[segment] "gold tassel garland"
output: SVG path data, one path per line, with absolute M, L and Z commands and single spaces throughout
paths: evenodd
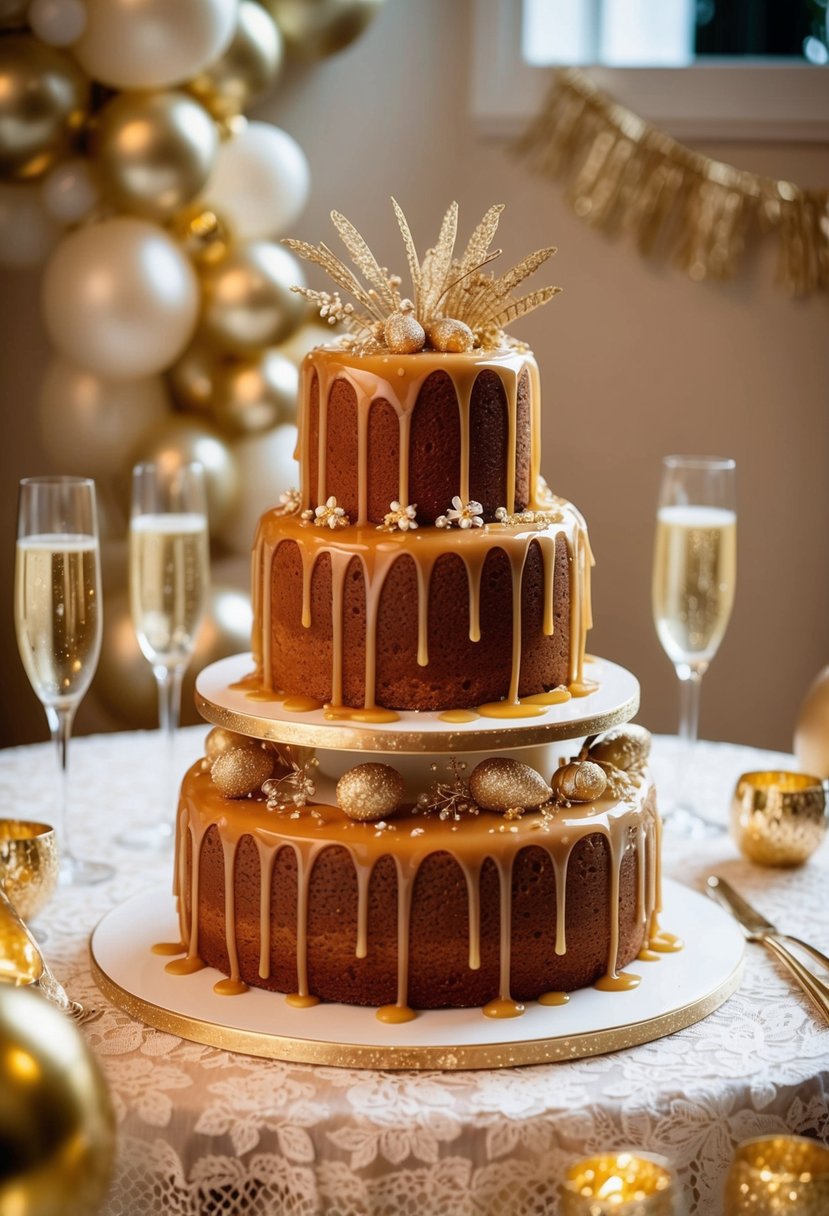
M 652 256 L 673 254 L 677 264 L 695 281 L 735 278 L 748 240 L 753 234 L 775 232 L 779 246 L 777 281 L 794 296 L 829 289 L 829 192 L 804 190 L 790 182 L 763 177 L 694 152 L 602 93 L 579 71 L 568 69 L 557 72 L 543 109 L 515 148 L 537 171 L 551 178 L 570 178 L 570 202 L 577 216 L 613 235 L 622 230 L 631 233 L 641 253 Z

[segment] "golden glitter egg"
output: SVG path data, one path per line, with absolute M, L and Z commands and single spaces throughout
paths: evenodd
M 650 754 L 652 738 L 650 732 L 640 725 L 629 723 L 606 734 L 589 748 L 589 758 L 597 762 L 607 763 L 624 771 L 641 771 L 646 765 Z
M 599 765 L 589 760 L 573 761 L 562 766 L 553 773 L 551 782 L 557 801 L 564 802 L 584 803 L 591 802 L 601 797 L 607 786 L 607 777 Z
M 211 776 L 215 785 L 226 798 L 242 798 L 259 790 L 263 782 L 272 776 L 274 765 L 274 757 L 272 751 L 260 748 L 239 747 L 231 749 L 220 754 L 211 766 Z
M 368 762 L 358 765 L 341 776 L 336 787 L 337 802 L 346 815 L 353 819 L 363 821 L 378 821 L 388 817 L 396 811 L 404 794 L 404 780 L 394 768 L 384 764 Z
M 243 748 L 251 750 L 257 749 L 261 746 L 258 740 L 221 727 L 214 727 L 208 734 L 205 741 L 205 752 L 209 761 L 215 761 L 219 756 L 228 751 Z
M 483 809 L 505 812 L 516 807 L 527 809 L 538 807 L 550 800 L 552 790 L 537 771 L 521 762 L 501 756 L 482 761 L 472 771 L 469 778 L 469 789 L 475 803 Z
M 395 312 L 388 317 L 384 326 L 384 336 L 387 347 L 391 352 L 404 354 L 420 352 L 424 347 L 426 339 L 425 331 L 415 317 L 407 312 Z
M 428 334 L 429 341 L 434 349 L 441 352 L 462 353 L 470 351 L 474 344 L 474 336 L 470 327 L 462 321 L 447 317 L 438 320 L 429 327 Z

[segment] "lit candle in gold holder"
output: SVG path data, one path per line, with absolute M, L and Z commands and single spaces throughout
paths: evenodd
M 738 1146 L 726 1183 L 725 1196 L 725 1212 L 730 1216 L 750 1213 L 755 1216 L 825 1216 L 829 1210 L 829 1150 L 814 1140 L 802 1137 L 784 1135 L 763 1137 L 747 1141 Z
M 20 916 L 27 922 L 35 918 L 51 900 L 57 886 L 59 866 L 58 848 L 55 832 L 50 825 L 37 822 L 0 818 L 0 883 Z
M 821 843 L 827 827 L 825 791 L 821 780 L 816 777 L 793 772 L 771 771 L 745 773 L 740 777 L 733 796 L 731 810 L 731 832 L 738 846 L 746 857 L 757 863 L 770 866 L 794 866 L 804 863 Z
M 637 1150 L 604 1154 L 580 1160 L 569 1167 L 561 1189 L 561 1209 L 564 1216 L 675 1216 L 676 1183 L 668 1162 L 663 1158 Z

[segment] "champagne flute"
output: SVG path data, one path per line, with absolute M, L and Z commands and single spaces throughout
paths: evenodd
M 163 848 L 172 838 L 172 817 L 166 807 L 174 781 L 175 739 L 180 716 L 182 679 L 193 652 L 205 608 L 209 578 L 209 555 L 205 480 L 203 467 L 196 462 L 170 467 L 162 463 L 139 464 L 134 468 L 130 538 L 130 597 L 132 620 L 142 652 L 150 663 L 158 685 L 160 729 L 166 740 L 166 759 L 163 794 L 153 821 L 122 832 L 120 840 L 134 847 Z
M 716 457 L 665 456 L 658 504 L 652 587 L 652 609 L 658 637 L 669 659 L 673 662 L 680 684 L 679 738 L 683 742 L 676 805 L 667 818 L 672 829 L 686 835 L 705 835 L 718 830 L 695 811 L 687 791 L 687 781 L 698 732 L 701 681 L 722 640 L 731 615 L 736 585 L 736 467 L 733 459 Z
M 58 751 L 60 776 L 57 822 L 62 882 L 87 886 L 113 876 L 112 865 L 77 858 L 71 850 L 67 820 L 68 778 L 68 749 L 75 712 L 91 681 L 99 658 L 102 628 L 99 543 L 98 539 L 94 482 L 76 477 L 41 477 L 21 480 L 19 492 L 15 582 L 15 619 L 18 647 L 29 681 L 45 710 L 50 731 Z

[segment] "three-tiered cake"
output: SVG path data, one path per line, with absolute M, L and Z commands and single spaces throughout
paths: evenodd
M 526 1000 L 562 1003 L 568 991 L 590 984 L 623 989 L 638 981 L 621 970 L 646 947 L 668 946 L 655 927 L 659 900 L 659 826 L 644 733 L 634 727 L 576 747 L 558 769 L 548 751 L 503 748 L 506 754 L 446 757 L 412 745 L 419 714 L 445 722 L 554 720 L 557 704 L 596 693 L 585 673 L 591 555 L 584 521 L 575 507 L 551 494 L 540 476 L 540 382 L 531 352 L 504 336 L 503 326 L 554 294 L 551 288 L 516 299 L 513 289 L 553 251 L 544 249 L 498 280 L 485 271 L 500 208 L 490 209 L 460 259 L 453 256 L 456 208 L 449 208 L 437 246 L 419 261 L 405 220 L 396 208 L 413 278 L 413 300 L 401 299 L 398 279 L 380 268 L 355 230 L 336 213 L 334 220 L 368 288 L 326 248 L 288 243 L 324 266 L 362 309 L 343 304 L 337 293 L 306 292 L 328 315 L 347 321 L 353 336 L 307 355 L 301 377 L 298 451 L 301 487 L 261 519 L 253 554 L 254 671 L 240 690 L 254 701 L 279 701 L 288 718 L 314 713 L 331 723 L 375 724 L 389 733 L 371 760 L 283 744 L 275 728 L 262 740 L 218 728 L 208 738 L 208 756 L 185 776 L 177 824 L 176 877 L 183 952 L 169 969 L 187 973 L 206 963 L 226 974 L 216 990 L 237 993 L 252 985 L 281 991 L 296 1005 L 321 999 L 378 1006 L 384 1020 L 405 1020 L 416 1009 L 479 1005 L 491 1016 L 514 1016 Z M 394 753 L 421 750 L 420 763 L 396 763 Z

